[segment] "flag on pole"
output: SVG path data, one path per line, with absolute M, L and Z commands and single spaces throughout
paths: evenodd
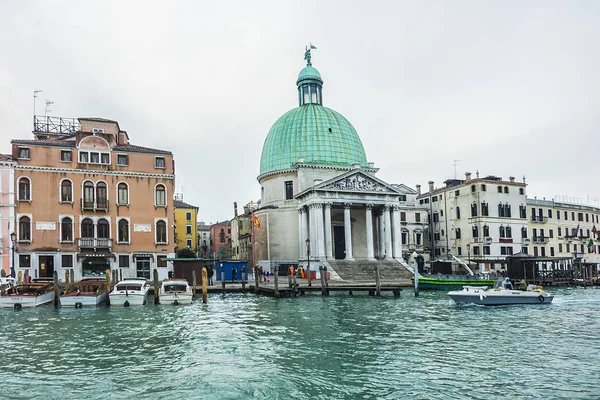
M 310 44 L 310 49 L 316 49 L 318 48 L 311 43 Z
M 594 235 L 595 236 L 597 236 L 598 231 L 596 227 L 594 226 L 596 225 L 593 225 L 592 232 Z
M 590 253 L 594 252 L 593 250 L 594 244 L 593 239 L 590 238 L 590 239 L 587 245 L 588 247 L 588 252 Z
M 253 223 L 256 228 L 260 228 L 261 227 L 260 222 L 257 216 L 255 215 L 253 215 Z
M 579 233 L 580 225 L 579 223 L 577 226 L 577 227 L 574 232 L 573 237 L 577 237 Z

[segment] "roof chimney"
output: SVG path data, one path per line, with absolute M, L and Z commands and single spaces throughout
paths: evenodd
M 416 185 L 417 195 L 421 195 L 421 185 L 419 184 Z
M 466 180 L 467 182 L 471 180 L 471 174 L 470 172 L 466 172 L 465 175 Z
M 526 178 L 527 177 L 523 176 L 523 181 L 524 185 L 526 182 Z
M 238 215 L 238 211 L 237 202 L 234 202 L 234 217 L 237 217 Z
M 430 181 L 428 182 L 429 186 L 429 190 L 431 193 L 434 189 L 434 181 Z
M 514 176 L 510 176 L 509 179 L 510 182 L 514 182 L 515 181 L 515 177 Z

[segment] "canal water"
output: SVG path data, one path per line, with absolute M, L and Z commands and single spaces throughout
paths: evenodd
M 600 289 L 555 289 L 556 298 L 552 305 L 487 307 L 454 305 L 445 293 L 421 292 L 420 298 L 405 290 L 400 298 L 339 295 L 276 299 L 241 294 L 211 295 L 207 306 L 197 302 L 189 306 L 147 306 L 136 308 L 58 309 L 47 307 L 17 311 L 0 309 L 0 336 L 2 340 L 2 357 L 0 363 L 0 397 L 11 399 L 180 399 L 191 398 L 220 399 L 488 399 L 600 399 Z

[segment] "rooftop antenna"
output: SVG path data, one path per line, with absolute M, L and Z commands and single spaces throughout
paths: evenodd
M 45 103 L 46 104 L 45 111 L 45 116 L 47 116 L 47 114 L 49 111 L 52 112 L 52 109 L 51 111 L 50 107 L 54 102 L 50 100 L 46 100 Z
M 457 167 L 458 163 L 462 160 L 454 160 L 453 165 L 454 163 L 454 169 L 455 179 L 457 179 Z
M 41 90 L 34 90 L 33 93 L 33 114 L 35 117 L 36 102 L 37 94 L 43 91 Z

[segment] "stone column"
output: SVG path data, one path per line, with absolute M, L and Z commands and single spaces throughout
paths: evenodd
M 386 258 L 390 259 L 393 257 L 392 248 L 392 240 L 391 217 L 391 207 L 388 205 L 384 206 L 385 234 L 385 252 Z
M 384 258 L 385 256 L 385 241 L 384 220 L 384 213 L 383 211 L 378 215 L 379 241 L 379 254 L 380 258 Z
M 316 216 L 317 243 L 318 245 L 317 250 L 317 254 L 320 260 L 325 258 L 325 244 L 324 231 L 323 208 L 323 204 L 315 204 Z
M 333 259 L 332 246 L 332 235 L 331 212 L 331 203 L 324 203 L 325 211 L 325 241 L 326 259 Z
M 305 235 L 305 211 L 303 207 L 299 207 L 301 208 L 298 208 L 298 215 L 299 237 L 299 259 L 303 259 L 303 258 L 306 254 L 305 248 L 305 244 L 304 242 L 306 238 Z
M 344 217 L 345 239 L 345 252 L 346 250 L 345 259 L 348 260 L 353 260 L 352 248 L 351 227 L 351 220 L 350 211 L 351 203 L 344 203 Z
M 310 251 L 310 256 L 314 258 L 317 254 L 317 234 L 316 211 L 315 204 L 309 204 L 309 225 L 310 231 L 309 238 L 311 242 Z
M 303 207 L 303 231 L 302 236 L 303 242 L 307 239 L 310 239 L 309 234 L 309 222 L 308 207 Z M 302 247 L 301 253 L 302 255 L 306 255 L 306 248 Z M 301 246 L 305 246 L 305 244 L 306 243 L 301 243 Z
M 396 259 L 402 259 L 401 242 L 401 232 L 400 225 L 401 227 L 400 214 L 400 210 L 399 206 L 393 206 L 393 257 Z
M 374 259 L 374 248 L 373 231 L 372 210 L 373 204 L 366 204 L 366 237 L 367 253 L 367 257 L 370 261 Z

